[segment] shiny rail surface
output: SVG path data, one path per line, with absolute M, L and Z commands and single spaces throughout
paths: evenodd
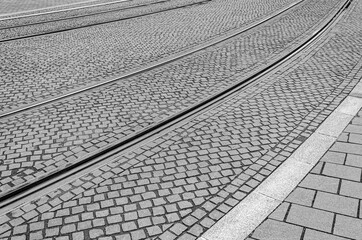
M 57 19 L 51 20 L 36 21 L 31 23 L 23 24 L 17 24 L 5 26 L 0 26 L 0 30 L 9 29 L 13 29 L 20 28 L 26 26 L 31 26 L 39 24 L 50 23 L 58 21 L 75 19 L 85 17 L 103 14 L 113 12 L 132 9 L 140 7 L 143 7 L 157 4 L 172 1 L 170 0 L 160 0 L 162 1 L 157 1 L 148 3 L 131 5 L 132 6 L 123 6 L 117 7 L 113 9 L 100 11 L 98 12 L 87 13 L 74 16 L 65 17 Z M 22 16 L 14 19 L 25 18 L 44 15 L 48 15 L 58 13 L 68 12 L 81 9 L 92 8 L 100 6 L 103 6 L 121 3 L 126 2 L 124 1 L 118 1 L 116 2 L 106 3 L 104 4 L 94 5 L 77 8 L 61 10 L 52 12 L 48 12 L 44 13 L 26 16 Z M 0 22 L 3 21 L 13 20 L 9 18 L 10 19 L 0 19 Z
M 324 25 L 304 42 L 300 45 L 294 48 L 289 54 L 282 57 L 261 70 L 248 76 L 230 87 L 208 98 L 203 101 L 184 110 L 152 126 L 130 136 L 126 139 L 112 144 L 90 156 L 74 164 L 66 166 L 56 172 L 26 184 L 18 188 L 0 195 L 0 209 L 15 203 L 21 199 L 51 185 L 104 160 L 107 157 L 109 157 L 146 139 L 184 120 L 192 115 L 199 113 L 214 104 L 221 102 L 241 89 L 244 88 L 257 80 L 261 77 L 273 71 L 306 48 L 313 44 L 317 40 L 332 26 L 350 4 L 352 0 L 346 0 L 341 8 L 332 16 L 326 21 Z M 225 36 L 222 40 L 218 38 L 218 41 L 208 45 L 200 47 L 186 54 L 188 55 L 201 50 L 211 45 L 221 42 L 245 31 L 245 29 L 231 36 Z M 276 15 L 255 25 L 259 25 L 280 14 L 300 3 L 298 2 L 281 11 Z M 184 56 L 181 56 L 143 70 L 144 71 L 148 70 L 178 59 Z M 22 111 L 48 103 L 49 102 L 43 102 L 16 112 Z M 103 83 L 72 94 L 73 95 L 108 83 Z M 51 100 L 50 102 L 70 96 L 68 95 Z M 131 74 L 132 75 L 139 74 L 139 72 Z M 120 80 L 118 78 L 111 81 Z M 15 114 L 15 112 L 7 115 Z
M 25 18 L 30 17 L 39 16 L 53 13 L 57 13 L 75 10 L 90 8 L 98 6 L 102 6 L 114 4 L 129 1 L 133 1 L 131 0 L 122 0 L 110 2 L 94 4 L 89 5 L 70 8 L 67 8 L 58 10 L 54 10 L 42 12 L 37 12 L 39 11 L 47 9 L 53 9 L 70 6 L 75 5 L 80 5 L 85 3 L 94 2 L 98 0 L 91 0 L 89 1 L 81 2 L 77 3 L 62 5 L 37 9 L 25 11 L 17 12 L 9 14 L 0 14 L 0 21 Z M 19 15 L 23 13 L 29 13 L 31 14 L 29 14 Z M 34 12 L 36 13 L 31 13 L 29 12 Z
M 22 35 L 8 38 L 0 39 L 0 43 L 18 40 L 28 38 L 41 36 L 49 34 L 58 33 L 73 30 L 94 26 L 116 22 L 156 14 L 188 7 L 197 5 L 204 4 L 212 0 L 198 0 L 190 3 L 182 4 L 174 6 L 162 8 L 161 9 L 144 13 L 118 18 L 87 24 L 79 24 L 79 26 L 67 27 L 60 29 L 52 30 L 43 32 L 27 34 Z M 144 4 L 107 10 L 93 13 L 80 15 L 51 20 L 32 23 L 22 25 L 12 26 L 0 28 L 0 32 L 3 31 L 8 31 L 14 29 L 20 29 L 26 27 L 30 27 L 45 24 L 49 24 L 56 23 L 64 21 L 70 21 L 78 20 L 82 18 L 91 17 L 108 13 L 112 13 L 145 7 L 149 7 L 153 5 L 159 5 L 165 3 L 171 2 L 171 0 L 163 0 Z
M 6 117 L 22 112 L 50 103 L 85 92 L 125 78 L 127 78 L 164 65 L 170 63 L 187 56 L 200 51 L 204 49 L 217 44 L 245 32 L 250 30 L 268 21 L 279 16 L 285 12 L 289 10 L 303 2 L 305 0 L 300 0 L 281 10 L 272 15 L 253 24 L 245 28 L 239 29 L 226 34 L 220 37 L 204 43 L 185 51 L 171 56 L 164 60 L 159 61 L 155 63 L 148 65 L 139 69 L 105 81 L 91 85 L 75 91 L 55 97 L 50 98 L 45 100 L 6 112 L 0 113 L 0 118 Z

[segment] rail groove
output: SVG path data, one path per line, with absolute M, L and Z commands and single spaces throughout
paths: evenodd
M 300 0 L 294 3 L 270 16 L 244 28 L 229 32 L 220 37 L 212 39 L 192 48 L 190 48 L 182 52 L 174 54 L 166 58 L 161 59 L 161 60 L 139 68 L 124 74 L 108 79 L 107 80 L 74 90 L 55 97 L 51 97 L 38 102 L 37 102 L 7 111 L 1 112 L 0 114 L 0 118 L 8 117 L 15 114 L 29 110 L 33 108 L 48 104 L 57 101 L 100 87 L 111 83 L 117 81 L 154 69 L 161 66 L 175 61 L 212 46 L 243 33 L 264 23 L 278 16 L 297 5 L 303 2 L 305 0 Z
M 67 17 L 51 20 L 39 21 L 31 23 L 21 25 L 17 25 L 2 27 L 0 27 L 0 30 L 5 30 L 17 28 L 26 27 L 40 24 L 51 23 L 59 21 L 74 19 L 91 16 L 107 13 L 132 9 L 140 7 L 148 6 L 171 1 L 172 0 L 160 0 L 162 1 L 151 2 L 151 3 L 135 5 L 131 6 L 121 7 L 113 9 L 96 12 L 74 16 Z M 125 1 L 120 1 L 122 2 L 118 2 L 116 3 L 121 3 Z M 0 21 L 4 21 L 5 20 L 0 20 Z
M 132 1 L 134 0 L 120 0 L 111 2 L 101 3 L 96 4 L 77 7 L 71 8 L 67 8 L 58 10 L 54 10 L 45 12 L 32 13 L 23 15 L 18 15 L 24 13 L 35 12 L 47 9 L 55 9 L 60 7 L 64 7 L 74 5 L 78 5 L 86 3 L 98 1 L 96 0 L 91 0 L 89 1 L 81 2 L 70 4 L 61 5 L 50 7 L 36 9 L 27 11 L 17 12 L 10 14 L 0 14 L 0 22 L 3 21 L 31 17 L 45 15 L 55 13 L 57 13 L 69 11 L 82 9 L 94 7 L 101 6 L 109 5 L 123 2 Z
M 295 48 L 289 53 L 272 63 L 268 65 L 263 69 L 251 74 L 237 83 L 202 101 L 158 123 L 130 136 L 126 139 L 114 143 L 90 155 L 85 157 L 80 161 L 71 165 L 66 166 L 48 175 L 34 181 L 23 185 L 6 193 L 0 194 L 0 214 L 8 210 L 4 207 L 15 204 L 22 198 L 33 194 L 56 183 L 62 181 L 75 174 L 90 168 L 94 165 L 106 161 L 105 159 L 133 146 L 179 123 L 186 120 L 191 117 L 222 101 L 230 97 L 241 89 L 246 87 L 267 74 L 278 69 L 281 65 L 297 55 L 304 49 L 310 46 L 331 28 L 341 17 L 344 10 L 348 7 L 352 0 L 346 0 L 341 8 L 332 16 L 326 20 L 321 28 L 315 32 L 303 43 Z
M 116 19 L 109 20 L 100 22 L 94 23 L 62 29 L 45 32 L 38 33 L 25 35 L 17 37 L 13 37 L 1 39 L 0 42 L 1 43 L 18 40 L 34 37 L 63 32 L 84 28 L 105 24 L 126 20 L 137 18 L 169 11 L 188 7 L 203 4 L 204 4 L 213 0 L 200 0 L 202 1 L 194 2 L 189 4 L 173 7 L 147 13 Z M 0 29 L 1 30 L 31 26 L 42 24 L 44 24 L 69 20 L 96 15 L 99 15 L 104 13 L 120 11 L 135 8 L 157 4 L 167 2 L 171 0 L 165 0 L 155 3 L 147 4 L 140 6 L 135 6 L 127 8 L 117 9 L 86 15 L 70 17 L 57 20 L 43 21 L 45 22 L 27 24 L 14 27 L 4 28 Z

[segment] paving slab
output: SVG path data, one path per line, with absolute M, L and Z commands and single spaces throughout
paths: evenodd
M 285 177 L 279 176 L 278 171 L 284 167 L 289 169 L 281 172 L 288 172 L 290 168 L 287 163 L 293 160 L 295 153 L 288 159 L 265 181 L 251 193 L 248 197 L 255 193 L 262 191 L 283 202 L 264 221 L 260 221 L 260 225 L 247 236 L 239 234 L 239 238 L 230 237 L 230 239 L 324 239 L 361 239 L 359 228 L 360 230 L 360 198 L 355 195 L 362 190 L 358 189 L 361 182 L 361 169 L 358 165 L 356 156 L 362 156 L 359 152 L 362 146 L 357 144 L 350 136 L 359 133 L 360 129 L 353 124 L 362 112 L 362 99 L 354 93 L 360 88 L 357 84 L 356 89 L 352 91 L 351 97 L 346 99 L 316 131 L 332 137 L 337 141 L 329 145 L 331 149 L 322 151 L 323 157 L 319 156 L 320 162 L 311 164 L 316 167 L 307 174 L 300 184 L 285 198 L 278 197 L 278 192 L 283 193 L 283 187 L 291 184 L 287 179 L 294 180 L 296 175 L 285 174 Z M 212 228 L 202 236 L 206 239 L 218 239 L 207 233 L 214 231 Z M 308 139 L 296 153 L 304 147 L 307 149 L 311 149 Z M 354 159 L 352 166 L 346 164 L 346 157 Z M 233 236 L 227 231 L 218 230 L 226 235 Z M 280 189 L 268 187 L 268 185 L 273 186 L 281 186 Z M 344 180 L 343 193 L 341 193 L 341 184 Z M 303 159 L 303 155 L 297 154 L 298 159 Z M 272 183 L 264 185 L 268 180 Z M 361 4 L 355 8 L 362 8 Z M 336 215 L 338 219 L 338 226 L 336 222 Z M 338 117 L 341 113 L 343 117 Z M 285 184 L 280 184 L 283 180 Z M 265 209 L 269 209 L 267 204 Z M 339 137 L 339 133 L 343 138 Z
M 292 239 L 295 235 L 295 227 L 301 227 L 305 235 L 300 235 L 300 239 L 362 239 L 359 231 L 361 223 L 360 214 L 360 202 L 362 199 L 362 185 L 360 173 L 361 169 L 361 165 L 356 163 L 361 155 L 355 155 L 346 150 L 343 155 L 334 151 L 334 146 L 338 144 L 338 139 L 329 150 L 324 155 L 320 160 L 323 166 L 321 170 L 309 173 L 273 213 L 249 235 L 254 239 L 269 239 L 269 237 L 278 233 L 281 237 L 277 239 Z M 268 231 L 273 227 L 269 227 L 271 220 L 278 221 L 278 224 L 290 224 L 284 226 L 290 226 L 275 231 L 272 235 L 268 235 Z M 350 131 L 353 120 L 345 127 L 344 131 L 347 135 L 354 134 Z M 332 158 L 334 163 L 325 161 Z M 362 114 L 362 109 L 359 110 L 358 115 Z M 355 160 L 345 161 L 346 158 Z M 338 170 L 333 170 L 332 168 L 337 167 Z M 362 148 L 362 143 L 358 148 Z
M 41 238 L 88 239 L 92 238 L 107 239 L 195 239 L 199 238 L 209 240 L 204 233 L 221 222 L 224 217 L 251 196 L 252 192 L 294 153 L 313 133 L 320 134 L 317 129 L 348 95 L 360 79 L 359 70 L 360 50 L 353 23 L 346 24 L 349 18 L 336 26 L 340 33 L 334 32 L 320 43 L 318 50 L 309 50 L 306 59 L 296 60 L 274 74 L 245 89 L 226 101 L 168 131 L 163 135 L 135 149 L 120 155 L 113 161 L 28 203 L 11 210 L 0 217 L 0 238 Z M 268 199 L 275 206 L 281 204 L 273 216 L 278 219 L 268 219 L 248 239 L 255 239 L 272 236 L 289 239 L 308 236 L 335 236 L 341 238 L 358 237 L 359 219 L 342 214 L 351 213 L 349 208 L 338 214 L 330 211 L 336 205 L 340 204 L 340 199 L 349 199 L 354 205 L 356 197 L 346 196 L 335 197 L 324 209 L 318 208 L 324 198 L 312 203 L 305 201 L 305 205 L 293 202 L 281 203 L 282 199 L 275 199 L 259 193 L 260 199 Z M 312 190 L 319 196 L 318 192 L 325 188 L 335 195 L 342 195 L 334 189 L 343 181 L 350 183 L 359 183 L 355 178 L 360 171 L 359 167 L 342 165 L 347 172 L 354 172 L 353 178 L 321 175 L 326 164 L 338 164 L 324 161 L 309 174 L 322 181 L 324 177 L 330 180 L 323 187 L 312 189 L 313 178 L 305 179 L 303 187 L 309 197 Z M 299 162 L 301 166 L 315 164 L 308 157 Z M 355 52 L 346 54 L 332 49 L 350 49 L 356 47 Z M 319 217 L 310 222 L 306 213 L 313 214 Z M 353 221 L 357 227 L 342 228 Z M 360 14 L 351 16 L 357 19 Z M 264 215 L 271 213 L 270 208 Z M 339 221 L 333 221 L 336 215 Z M 323 135 L 328 139 L 333 136 Z

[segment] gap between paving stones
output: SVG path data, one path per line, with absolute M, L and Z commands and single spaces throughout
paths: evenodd
M 75 5 L 92 2 L 98 1 L 100 0 L 90 0 L 83 2 L 70 4 L 54 6 L 55 7 L 50 7 L 39 9 L 31 10 L 29 11 L 17 12 L 13 14 L 0 14 L 0 21 L 4 21 L 14 19 L 26 18 L 28 17 L 39 16 L 49 14 L 70 11 L 82 9 L 95 7 L 119 3 L 131 1 L 135 1 L 133 0 L 121 0 L 95 4 L 82 6 L 72 8 L 68 8 L 57 10 L 36 13 L 24 15 L 14 16 L 23 13 L 25 13 L 37 11 L 48 9 L 52 9 L 64 6 L 68 6 Z
M 100 150 L 96 153 L 100 153 L 103 151 Z M 331 21 L 328 19 L 324 22 L 326 22 Z M 292 6 L 299 3 L 300 2 L 293 4 L 292 5 Z M 60 170 L 64 170 L 65 169 L 59 168 Z M 282 12 L 284 11 L 286 10 L 282 10 Z M 298 52 L 301 50 L 296 51 Z M 285 61 L 284 59 L 283 61 Z M 324 24 L 325 24 L 326 23 L 324 23 Z M 31 182 L 30 181 L 30 183 L 31 183 Z
M 298 184 L 309 172 L 329 149 L 352 119 L 362 107 L 362 79 L 356 86 L 351 93 L 338 107 L 303 144 L 248 196 L 199 238 L 199 240 L 229 240 L 244 239 L 272 213 L 294 189 Z
M 41 15 L 46 14 L 72 10 L 85 8 L 108 4 L 106 3 L 102 3 L 91 5 L 82 6 L 71 8 L 65 8 L 74 5 L 80 5 L 87 4 L 93 2 L 99 2 L 102 0 L 89 0 L 87 1 L 83 1 L 74 3 L 58 5 L 41 8 L 34 9 L 16 12 L 10 13 L 0 14 L 0 21 L 2 20 L 6 20 L 16 18 L 28 17 Z M 120 1 L 115 1 L 108 3 L 111 4 L 117 2 L 134 1 L 136 0 L 118 0 Z M 43 12 L 43 10 L 52 9 L 58 9 L 56 8 L 60 8 L 60 10 L 55 10 L 51 11 Z M 31 13 L 26 15 L 22 15 L 22 14 Z
M 256 11 L 252 14 L 248 14 L 249 7 L 244 10 L 245 14 L 238 14 L 236 10 L 232 10 L 231 7 L 225 7 L 225 11 L 230 12 L 232 20 L 224 26 L 218 18 L 223 19 L 226 15 L 215 10 L 220 8 L 221 3 L 217 0 L 212 3 L 204 5 L 187 10 L 180 10 L 181 16 L 174 19 L 173 14 L 163 14 L 159 17 L 154 16 L 146 18 L 155 21 L 162 21 L 163 16 L 170 20 L 176 26 L 182 24 L 175 24 L 178 20 L 190 22 L 188 19 L 198 12 L 205 15 L 208 10 L 212 11 L 215 17 L 209 16 L 206 21 L 201 21 L 198 25 L 203 32 L 207 30 L 212 32 L 205 34 L 189 34 L 195 30 L 179 31 L 166 28 L 164 34 L 173 36 L 182 33 L 185 44 L 179 44 L 175 45 L 175 42 L 181 42 L 182 40 L 175 40 L 175 36 L 166 39 L 158 33 L 162 28 L 154 28 L 151 30 L 161 36 L 152 36 L 152 42 L 142 41 L 139 45 L 147 44 L 141 49 L 146 49 L 142 52 L 136 51 L 135 58 L 121 47 L 110 46 L 114 53 L 110 56 L 116 57 L 115 61 L 108 63 L 107 57 L 102 53 L 100 59 L 90 60 L 94 57 L 88 57 L 88 53 L 80 53 L 75 56 L 76 60 L 80 56 L 86 59 L 80 60 L 81 63 L 74 64 L 80 66 L 75 73 L 73 68 L 61 63 L 62 71 L 63 77 L 59 77 L 59 75 L 53 71 L 46 73 L 35 72 L 30 70 L 35 67 L 24 68 L 13 76 L 8 70 L 4 73 L 9 76 L 10 81 L 5 84 L 5 89 L 7 93 L 4 96 L 4 101 L 0 107 L 3 112 L 50 98 L 50 96 L 55 97 L 97 82 L 105 81 L 112 76 L 121 76 L 121 74 L 135 70 L 142 65 L 146 65 L 177 52 L 181 52 L 189 47 L 196 46 L 205 40 L 213 38 L 230 30 L 243 27 L 266 16 L 290 3 L 296 0 L 279 0 L 275 1 L 275 8 L 268 4 L 262 4 L 262 0 L 258 0 L 256 6 L 260 6 L 260 10 Z M 41 41 L 50 38 L 49 42 L 57 41 L 58 38 L 78 37 L 77 34 L 69 33 L 67 34 L 63 33 L 35 39 Z M 135 43 L 129 44 L 130 40 L 126 37 L 116 37 L 121 41 L 114 44 L 112 37 L 106 41 L 112 44 L 128 46 L 126 48 L 138 48 Z M 50 58 L 55 57 L 56 61 L 62 61 L 64 53 L 69 53 L 69 51 L 65 51 L 64 46 L 59 42 L 61 56 L 54 56 L 53 52 L 57 52 L 53 43 L 49 47 L 53 50 L 48 52 Z M 79 37 L 87 35 L 91 32 L 97 38 L 97 31 L 104 31 L 97 27 L 93 27 L 79 31 Z M 24 78 L 29 85 L 27 89 L 22 89 L 24 82 L 22 81 L 12 80 L 12 75 L 14 79 L 23 79 L 23 77 L 29 74 L 33 76 Z M 106 31 L 111 36 L 118 35 L 117 29 Z M 82 62 L 87 66 L 86 74 L 82 76 L 78 72 L 83 72 Z M 22 44 L 28 44 L 34 46 L 39 45 L 29 39 Z M 139 19 L 130 28 L 134 25 L 137 30 L 137 25 L 147 21 Z M 59 84 L 49 80 L 51 75 L 55 78 L 60 80 Z M 75 44 L 75 51 L 84 51 L 84 49 Z M 14 65 L 16 69 L 24 63 L 18 64 L 16 60 L 10 67 Z M 43 67 L 51 69 L 53 68 L 46 63 L 40 63 Z M 142 28 L 138 35 L 142 35 L 142 32 L 153 35 Z M 226 6 L 230 6 L 234 5 L 236 0 L 232 0 L 232 3 L 223 4 Z M 106 26 L 113 28 L 121 23 L 115 23 Z M 162 47 L 153 42 L 165 41 Z M 9 48 L 16 47 L 19 42 L 13 42 Z M 35 51 L 26 51 L 30 55 L 38 55 Z M 94 48 L 102 48 L 102 44 L 95 44 Z M 27 59 L 24 61 L 29 63 L 32 67 L 32 62 Z M 150 50 L 152 57 L 145 54 Z M 38 61 L 43 62 L 40 55 Z M 89 46 L 86 42 L 82 41 L 84 45 Z M 100 70 L 90 70 L 95 67 Z M 125 51 L 124 57 L 120 54 Z M 131 30 L 125 34 L 130 35 Z M 19 82 L 23 85 L 18 87 Z M 205 16 L 199 17 L 202 20 Z M 101 52 L 107 52 L 107 48 L 105 50 Z M 15 76 L 20 74 L 20 78 Z M 67 83 L 63 82 L 67 78 Z M 98 53 L 95 49 L 94 54 Z M 186 13 L 190 11 L 191 15 Z M 131 23 L 127 22 L 125 26 Z M 125 25 L 122 22 L 121 27 Z M 120 63 L 119 58 L 123 60 Z M 70 70 L 70 72 L 64 70 L 66 69 Z M 5 100 L 9 98 L 14 100 Z M 207 25 L 207 29 L 203 28 Z M 3 44 L 5 47 L 9 45 Z M 21 57 L 14 57 L 20 59 Z
M 126 145 L 120 150 L 114 150 L 107 154 L 96 159 L 88 164 L 85 164 L 83 168 L 91 171 L 97 168 L 104 166 L 113 161 L 118 157 L 119 157 L 138 148 L 146 143 L 143 141 L 151 142 L 170 131 L 170 128 L 173 129 L 177 128 L 185 124 L 185 121 L 189 121 L 199 115 L 208 111 L 210 107 L 215 108 L 224 102 L 230 100 L 238 90 L 248 88 L 259 84 L 257 81 L 255 82 L 245 83 L 245 85 L 241 86 L 222 98 L 213 101 L 206 105 L 196 113 L 192 112 L 186 115 L 181 119 L 176 122 L 173 122 L 166 125 L 161 129 L 157 130 L 157 134 L 152 132 L 145 135 L 145 137 L 137 141 L 133 141 Z M 330 38 L 326 36 L 326 39 L 320 42 L 314 42 L 305 47 L 305 51 L 298 51 L 290 62 L 280 70 L 279 67 L 265 73 L 261 76 L 259 78 L 282 72 L 283 74 L 287 74 L 295 70 L 297 64 L 303 63 L 313 54 L 312 50 L 324 44 Z M 62 180 L 61 176 L 54 179 L 54 183 L 63 185 L 84 175 L 86 170 L 80 170 L 77 168 L 70 172 L 68 177 Z M 21 203 L 17 201 L 9 206 L 0 211 L 0 215 L 4 214 L 9 209 L 19 206 L 24 203 L 34 200 L 32 195 L 22 194 Z M 53 190 L 47 190 L 47 187 L 43 184 L 39 184 L 35 191 L 40 191 L 40 195 L 44 195 Z M 102 160 L 107 158 L 107 162 L 102 162 Z M 281 64 L 289 60 L 290 59 L 285 59 Z M 8 204 L 4 203 L 0 205 L 0 206 L 4 206 Z M 70 176 L 72 180 L 69 180 Z
M 122 1 L 118 2 L 112 2 L 108 4 L 101 4 L 98 6 L 91 6 L 87 9 L 83 8 L 60 11 L 58 12 L 56 11 L 52 14 L 45 13 L 40 15 L 36 15 L 31 17 L 26 17 L 10 19 L 6 19 L 0 20 L 0 30 L 3 30 L 15 28 L 26 27 L 39 24 L 50 23 L 70 19 L 74 19 L 83 17 L 94 16 L 104 13 L 119 11 L 123 12 L 129 10 L 136 9 L 147 6 L 163 3 L 169 2 L 172 0 L 139 0 L 139 2 L 134 4 L 127 2 Z
M 122 74 L 116 77 L 105 78 L 102 82 L 89 85 L 85 87 L 76 88 L 76 89 L 65 93 L 59 96 L 55 97 L 46 98 L 41 101 L 26 105 L 6 111 L 0 112 L 0 118 L 7 117 L 17 113 L 29 110 L 36 107 L 41 106 L 76 95 L 80 94 L 87 91 L 121 80 L 125 78 L 131 77 L 136 75 L 156 68 L 161 66 L 175 61 L 212 46 L 227 40 L 252 29 L 274 18 L 305 1 L 306 0 L 299 0 L 280 10 L 267 17 L 247 25 L 241 29 L 231 30 L 219 37 L 214 37 L 202 43 L 184 50 L 161 59 L 161 60 L 151 63 L 144 67 L 139 67 L 125 74 Z
M 106 154 L 101 156 L 86 164 L 82 165 L 82 171 L 77 168 L 70 171 L 66 179 L 61 176 L 54 178 L 53 182 L 62 185 L 70 181 L 69 178 L 74 180 L 85 174 L 84 170 L 95 169 L 105 165 L 113 161 L 117 158 L 140 147 L 141 146 L 146 144 L 145 141 L 150 142 L 170 131 L 170 129 L 174 129 L 184 125 L 188 121 L 210 110 L 210 107 L 215 108 L 222 104 L 224 102 L 230 100 L 237 91 L 258 85 L 258 81 L 253 81 L 251 82 L 247 82 L 225 96 L 215 99 L 196 111 L 186 114 L 181 118 L 164 126 L 156 131 L 156 133 L 152 132 L 144 135 L 143 139 L 137 139 L 127 144 L 120 149 L 116 149 Z M 304 48 L 310 53 L 306 54 L 304 51 L 299 51 L 292 56 L 293 60 L 284 67 L 282 71 L 278 67 L 264 73 L 256 79 L 275 74 L 278 72 L 282 72 L 286 74 L 294 70 L 296 66 L 296 58 L 301 63 L 308 59 L 313 52 L 309 49 L 319 48 L 317 47 L 324 44 L 325 40 L 321 43 L 314 42 Z M 27 193 L 21 195 L 21 202 L 24 203 L 33 200 L 33 196 L 27 197 Z M 41 190 L 48 184 L 40 184 L 34 191 L 41 191 L 41 195 L 45 195 L 48 190 Z M 17 202 L 9 207 L 5 201 L 0 206 L 8 206 L 5 208 L 9 209 L 13 206 L 17 206 L 22 203 Z M 3 207 L 3 211 L 0 211 L 0 216 L 6 211 Z M 281 62 L 280 64 L 287 62 L 289 58 Z M 107 158 L 106 162 L 102 161 Z
M 0 29 L 6 37 L 1 39 L 0 38 L 0 43 L 19 40 L 29 38 L 58 33 L 69 31 L 116 22 L 133 19 L 166 12 L 199 5 L 204 4 L 212 0 L 190 0 L 191 2 L 185 1 L 176 2 L 178 1 L 168 2 L 160 2 L 154 6 L 150 4 L 143 6 L 114 10 L 81 16 L 75 16 L 67 18 L 36 23 L 32 23 L 18 26 Z M 120 18 L 112 16 L 107 19 L 106 14 L 114 14 L 117 12 L 122 12 L 125 11 L 125 16 Z M 95 15 L 101 16 L 105 18 L 101 21 L 95 20 Z M 132 10 L 140 11 L 132 15 L 132 11 Z M 15 28 L 18 30 L 13 31 L 11 30 Z M 127 11 L 131 12 L 128 16 Z M 145 9 L 141 8 L 145 6 Z M 84 21 L 89 21 L 85 23 Z M 21 31 L 26 33 L 19 32 Z

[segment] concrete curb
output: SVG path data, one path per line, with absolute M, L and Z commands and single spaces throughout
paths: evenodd
M 362 107 L 362 80 L 353 90 L 351 93 L 338 107 L 304 143 L 279 167 L 263 182 L 250 194 L 199 238 L 197 240 L 239 240 L 247 238 L 250 233 L 265 220 L 268 216 L 293 190 L 317 163 L 332 145 L 348 124 Z

